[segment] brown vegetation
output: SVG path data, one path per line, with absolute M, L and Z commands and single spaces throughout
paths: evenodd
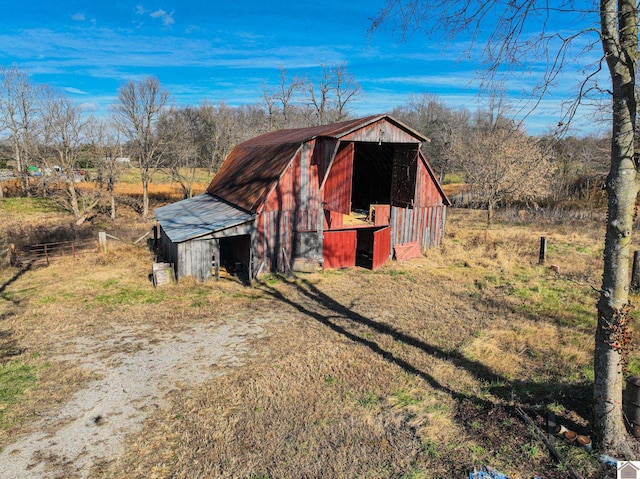
M 199 322 L 221 322 L 228 318 L 275 317 L 267 336 L 255 341 L 253 354 L 242 367 L 228 369 L 202 386 L 171 391 L 169 406 L 160 409 L 147 420 L 144 431 L 129 438 L 126 455 L 113 463 L 98 465 L 91 477 L 251 477 L 255 478 L 334 477 L 425 478 L 464 477 L 473 466 L 489 465 L 515 478 L 566 478 L 566 468 L 553 462 L 534 432 L 514 413 L 514 405 L 522 405 L 542 429 L 549 409 L 558 414 L 559 421 L 582 434 L 589 434 L 595 291 L 600 275 L 602 231 L 593 225 L 563 224 L 496 225 L 487 232 L 481 212 L 451 210 L 447 236 L 443 249 L 430 251 L 425 258 L 405 263 L 391 263 L 376 272 L 357 268 L 288 278 L 265 277 L 252 289 L 229 278 L 203 285 L 187 281 L 157 290 L 146 280 L 151 260 L 146 250 L 128 246 L 100 255 L 30 271 L 0 270 L 2 288 L 0 335 L 21 351 L 11 358 L 36 367 L 39 383 L 4 415 L 0 445 L 30 429 L 29 417 L 64 402 L 91 374 L 60 360 L 78 338 L 89 336 L 107 339 L 121 324 L 138 328 L 138 334 L 146 336 L 181 330 Z M 585 450 L 557 442 L 557 447 L 587 479 L 607 476 Z M 537 265 L 540 235 L 549 237 L 549 259 L 556 268 Z M 638 368 L 634 357 L 629 367 Z

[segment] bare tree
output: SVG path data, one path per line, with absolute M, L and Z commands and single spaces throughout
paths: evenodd
M 17 172 L 20 176 L 23 193 L 28 195 L 29 185 L 28 171 L 29 161 L 32 159 L 36 124 L 38 120 L 38 102 L 43 88 L 31 81 L 25 72 L 19 70 L 17 66 L 7 68 L 0 66 L 0 129 L 8 133 Z
M 296 95 L 299 92 L 303 85 L 303 81 L 299 78 L 295 77 L 290 82 L 287 78 L 287 73 L 285 67 L 280 67 L 280 80 L 279 87 L 276 91 L 275 98 L 280 104 L 283 123 L 283 127 L 288 127 L 291 125 L 292 115 L 292 111 L 295 105 Z
M 142 214 L 146 217 L 149 212 L 149 201 L 148 186 L 151 180 L 153 172 L 158 169 L 161 159 L 161 151 L 159 139 L 155 133 L 155 127 L 160 115 L 169 102 L 169 94 L 167 90 L 162 89 L 158 79 L 154 77 L 147 77 L 136 82 L 130 81 L 121 87 L 118 94 L 118 102 L 113 105 L 114 118 L 125 137 L 132 142 L 135 148 L 135 157 L 140 173 L 143 191 L 143 201 Z
M 197 110 L 190 107 L 180 109 L 172 108 L 161 115 L 156 126 L 157 132 L 163 151 L 163 165 L 168 172 L 170 177 L 181 186 L 184 198 L 190 198 L 193 194 L 193 185 L 195 181 L 197 168 L 200 164 L 197 146 L 197 138 L 202 127 Z
M 326 123 L 327 110 L 329 109 L 329 98 L 331 90 L 334 88 L 331 76 L 331 68 L 323 64 L 322 69 L 322 75 L 318 82 L 308 81 L 307 84 L 307 91 L 309 95 L 310 102 L 313 107 L 317 119 L 316 124 L 321 125 Z
M 471 189 L 471 193 L 477 197 L 487 208 L 487 227 L 491 226 L 497 205 L 504 200 L 532 202 L 546 195 L 548 187 L 548 175 L 550 171 L 550 164 L 539 144 L 539 140 L 530 137 L 508 121 L 481 125 L 474 130 L 464 144 L 464 153 L 460 155 L 460 166 Z
M 204 102 L 198 110 L 203 129 L 198 134 L 198 150 L 204 166 L 208 167 L 211 173 L 217 172 L 225 159 L 237 143 L 250 138 L 265 129 L 261 118 L 258 119 L 258 124 L 252 124 L 253 115 L 242 115 L 242 109 L 232 108 L 222 103 L 217 106 Z
M 125 167 L 123 163 L 119 161 L 122 148 L 120 138 L 120 134 L 114 122 L 109 119 L 91 121 L 89 137 L 93 162 L 97 171 L 100 185 L 105 189 L 108 197 L 110 214 L 111 219 L 115 219 L 117 212 L 116 208 L 117 204 L 115 188 Z
M 333 72 L 335 79 L 335 102 L 334 107 L 337 113 L 337 118 L 333 121 L 342 121 L 348 117 L 348 105 L 362 96 L 362 91 L 354 76 L 348 72 L 345 65 L 337 65 L 333 68 Z
M 462 147 L 463 140 L 468 137 L 471 119 L 470 113 L 466 110 L 453 110 L 440 101 L 435 95 L 423 94 L 410 98 L 408 104 L 395 108 L 392 112 L 393 116 L 405 122 L 425 135 L 430 141 L 423 143 L 422 148 L 431 165 L 439 172 L 440 181 L 444 181 L 444 175 L 451 172 L 452 167 L 457 164 L 457 154 L 465 153 Z
M 77 164 L 82 145 L 86 142 L 88 130 L 88 120 L 84 118 L 82 111 L 72 100 L 62 93 L 47 89 L 42 99 L 41 116 L 42 126 L 39 144 L 40 160 L 47 168 L 45 174 L 54 175 L 65 184 L 67 194 L 64 204 L 73 214 L 77 224 L 81 224 L 97 203 L 96 198 L 89 198 L 79 193 L 75 186 Z
M 590 10 L 574 0 L 562 0 L 555 4 L 532 0 L 516 0 L 505 2 L 438 0 L 387 0 L 386 6 L 371 26 L 374 30 L 386 21 L 395 21 L 403 33 L 417 29 L 451 39 L 463 34 L 471 34 L 470 48 L 475 47 L 483 32 L 489 31 L 482 54 L 491 80 L 510 66 L 531 65 L 534 60 L 545 59 L 546 66 L 533 93 L 533 102 L 539 102 L 562 70 L 570 63 L 586 62 L 584 80 L 579 86 L 569 115 L 575 114 L 575 107 L 584 99 L 601 92 L 596 75 L 606 63 L 611 83 L 611 151 L 610 168 L 606 184 L 608 203 L 602 285 L 597 308 L 598 318 L 595 339 L 594 368 L 594 427 L 597 443 L 601 450 L 633 458 L 633 442 L 626 433 L 622 410 L 623 366 L 630 346 L 629 307 L 629 261 L 633 216 L 640 184 L 639 166 L 634 157 L 634 138 L 637 109 L 636 76 L 638 61 L 638 8 L 636 0 L 599 0 L 599 9 Z M 589 53 L 600 43 L 603 54 L 595 64 L 582 54 Z M 584 28 L 570 32 L 571 25 L 586 25 Z M 562 25 L 563 31 L 553 30 L 557 25 Z
M 299 112 L 300 95 L 304 89 L 305 81 L 297 76 L 290 81 L 287 76 L 287 71 L 284 67 L 280 67 L 279 85 L 273 89 L 264 84 L 262 91 L 263 101 L 268 112 L 271 125 L 271 129 L 276 128 L 289 128 L 301 126 L 298 116 Z
M 348 108 L 349 105 L 362 96 L 362 91 L 352 74 L 348 72 L 345 65 L 341 64 L 328 66 L 322 65 L 322 74 L 316 82 L 309 80 L 306 81 L 306 89 L 309 96 L 309 103 L 313 110 L 315 118 L 314 124 L 318 125 L 323 124 L 341 121 L 349 117 Z

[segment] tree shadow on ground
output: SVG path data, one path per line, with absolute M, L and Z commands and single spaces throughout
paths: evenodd
M 18 304 L 20 300 L 13 299 L 5 292 L 7 287 L 14 283 L 28 271 L 32 269 L 33 263 L 31 261 L 26 263 L 16 271 L 16 273 L 9 279 L 5 283 L 0 286 L 0 298 L 6 301 L 10 302 L 14 304 Z
M 9 329 L 0 329 L 0 364 L 24 353 L 25 348 L 19 347 L 17 341 L 13 336 L 13 331 Z M 32 261 L 24 264 L 21 268 L 16 271 L 14 275 L 0 286 L 0 299 L 8 302 L 15 306 L 19 305 L 22 302 L 18 299 L 12 298 L 6 291 L 7 287 L 14 283 L 33 267 Z M 5 311 L 0 316 L 0 327 L 11 315 L 11 311 Z
M 396 365 L 406 372 L 421 378 L 434 388 L 447 394 L 458 402 L 472 403 L 476 408 L 491 408 L 496 405 L 488 398 L 457 391 L 444 384 L 431 374 L 405 360 L 399 355 L 385 349 L 372 339 L 370 334 L 350 330 L 338 323 L 346 321 L 346 325 L 363 326 L 378 333 L 389 336 L 399 343 L 414 348 L 436 359 L 447 362 L 468 372 L 485 386 L 483 390 L 500 400 L 505 404 L 516 402 L 531 410 L 538 410 L 539 406 L 555 402 L 585 418 L 590 417 L 590 398 L 592 385 L 586 382 L 580 384 L 560 382 L 531 382 L 508 379 L 498 374 L 485 364 L 468 358 L 458 351 L 445 349 L 425 342 L 408 334 L 393 326 L 372 319 L 354 311 L 320 290 L 306 279 L 297 279 L 284 282 L 308 300 L 303 302 L 288 297 L 281 291 L 264 283 L 258 283 L 257 287 L 264 291 L 279 301 L 292 307 L 307 316 L 354 342 L 364 346 L 387 361 Z M 587 433 L 581 426 L 567 417 L 563 424 L 582 433 Z M 320 306 L 323 310 L 315 310 L 314 305 Z

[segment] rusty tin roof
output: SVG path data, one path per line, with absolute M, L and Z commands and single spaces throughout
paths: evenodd
M 251 212 L 256 212 L 297 152 L 304 143 L 319 137 L 325 137 L 338 139 L 383 119 L 407 131 L 421 141 L 427 140 L 424 136 L 402 123 L 387 115 L 375 115 L 367 117 L 326 125 L 304 128 L 281 130 L 264 134 L 244 142 L 235 147 L 209 185 L 207 191 Z

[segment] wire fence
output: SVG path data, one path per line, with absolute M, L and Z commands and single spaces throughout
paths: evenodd
M 53 261 L 66 258 L 76 258 L 77 256 L 95 253 L 98 249 L 98 242 L 94 239 L 89 239 L 85 240 L 79 240 L 51 243 L 35 244 L 31 246 L 21 259 L 28 262 L 49 264 Z
M 34 244 L 21 248 L 16 247 L 16 245 L 11 244 L 6 247 L 0 244 L 0 266 L 18 266 L 29 263 L 34 265 L 38 264 L 47 265 L 54 261 L 72 258 L 76 258 L 83 255 L 94 254 L 107 251 L 107 240 L 114 240 L 121 243 L 131 245 L 137 245 L 143 241 L 153 231 L 155 240 L 157 243 L 157 230 L 151 229 L 134 241 L 128 241 L 106 233 L 107 232 L 99 232 L 98 238 L 94 238 L 55 242 Z

